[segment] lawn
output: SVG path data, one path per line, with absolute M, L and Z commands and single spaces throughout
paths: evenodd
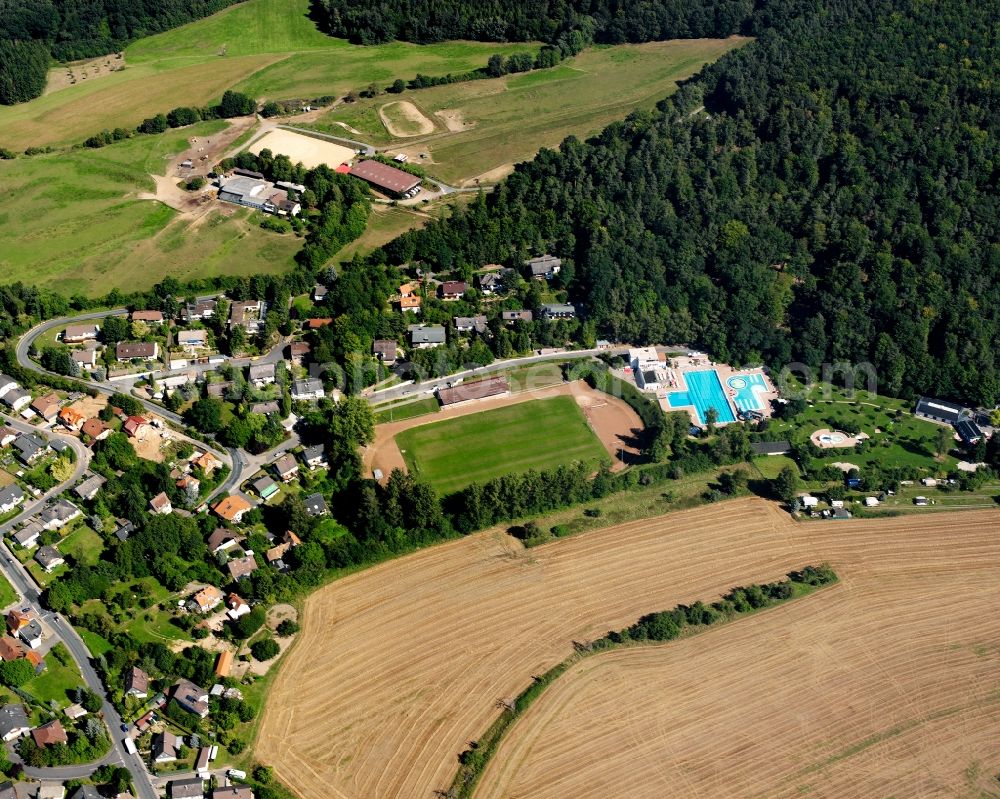
M 65 555 L 71 556 L 74 562 L 92 565 L 97 563 L 104 548 L 104 544 L 101 536 L 88 526 L 81 525 L 60 542 L 59 549 Z
M 586 461 L 596 466 L 607 459 L 607 453 L 589 427 L 582 412 L 571 397 L 556 397 L 550 399 L 526 402 L 418 427 L 401 432 L 396 439 L 410 472 L 430 482 L 439 493 L 447 495 L 473 482 L 482 482 L 504 474 L 547 469 L 576 461 Z
M 70 658 L 64 644 L 59 643 L 45 656 L 46 670 L 24 685 L 23 689 L 44 703 L 56 701 L 62 708 L 72 703 L 69 691 L 84 685 L 82 677 Z M 58 655 L 69 664 L 64 666 Z
M 448 85 L 387 97 L 383 96 L 336 108 L 316 123 L 318 129 L 341 136 L 345 126 L 359 131 L 358 137 L 378 145 L 406 147 L 413 160 L 426 165 L 430 173 L 454 185 L 481 175 L 488 182 L 498 176 L 486 174 L 532 157 L 542 147 L 555 147 L 567 136 L 587 137 L 637 108 L 650 108 L 676 88 L 676 82 L 695 74 L 702 66 L 749 40 L 734 37 L 727 40 L 684 40 L 592 48 L 555 68 L 498 79 Z M 436 127 L 435 133 L 419 139 L 419 143 L 391 137 L 382 122 L 377 110 L 398 99 L 412 101 Z M 433 164 L 419 159 L 420 152 L 428 153 Z
M 166 608 L 156 608 L 137 614 L 130 623 L 126 625 L 125 630 L 141 643 L 151 642 L 158 643 L 168 643 L 175 640 L 192 642 L 192 636 L 170 622 L 174 615 L 172 608 Z M 147 619 L 146 615 L 151 615 L 153 619 Z
M 414 418 L 439 411 L 440 406 L 436 398 L 429 397 L 415 401 L 392 404 L 384 408 L 377 408 L 375 412 L 375 422 L 378 424 Z
M 75 143 L 105 128 L 133 127 L 147 117 L 181 105 L 203 106 L 217 100 L 226 89 L 235 87 L 264 99 L 308 98 L 363 89 L 374 80 L 387 85 L 397 78 L 410 79 L 418 73 L 440 75 L 484 66 L 492 53 L 534 52 L 539 45 L 454 42 L 423 46 L 399 43 L 364 48 L 322 34 L 307 17 L 309 0 L 249 0 L 210 17 L 133 43 L 125 52 L 125 70 L 65 87 L 25 104 L 0 108 L 0 144 L 18 151 L 30 145 Z
M 77 631 L 91 653 L 95 658 L 104 654 L 112 649 L 112 644 L 99 634 L 89 630 L 80 628 Z
M 6 608 L 18 601 L 18 596 L 6 578 L 0 575 L 0 609 Z
M 183 280 L 199 277 L 283 271 L 302 244 L 298 238 L 270 233 L 249 222 L 250 211 L 242 209 L 229 217 L 215 212 L 197 226 L 197 235 L 191 235 L 191 223 L 158 202 L 136 199 L 136 194 L 155 190 L 150 172 L 161 172 L 164 159 L 183 150 L 190 135 L 209 135 L 227 123 L 210 122 L 162 135 L 136 138 L 96 150 L 78 150 L 0 162 L 0 184 L 20 198 L 0 211 L 0 224 L 7 233 L 0 255 L 0 270 L 8 281 L 19 279 L 54 288 L 66 294 L 101 295 L 115 287 L 128 291 L 146 289 L 168 275 Z

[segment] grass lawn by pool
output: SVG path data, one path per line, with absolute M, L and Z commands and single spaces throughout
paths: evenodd
M 547 469 L 577 461 L 591 462 L 595 468 L 609 456 L 588 425 L 582 412 L 571 397 L 556 397 L 550 399 L 531 401 L 413 428 L 398 434 L 396 440 L 410 472 L 430 482 L 438 492 L 444 495 L 454 492 L 473 482 L 482 482 L 504 474 Z

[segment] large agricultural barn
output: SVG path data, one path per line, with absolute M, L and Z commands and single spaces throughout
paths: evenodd
M 414 195 L 421 182 L 420 178 L 403 171 L 374 160 L 364 160 L 351 167 L 349 174 L 364 180 L 379 190 L 391 195 L 401 197 Z

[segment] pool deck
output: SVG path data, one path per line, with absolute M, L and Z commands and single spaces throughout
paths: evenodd
M 666 412 L 687 411 L 692 425 L 699 427 L 704 427 L 696 409 L 693 405 L 687 406 L 671 406 L 667 395 L 680 391 L 690 391 L 685 375 L 689 372 L 705 371 L 710 369 L 716 371 L 734 417 L 738 415 L 739 410 L 734 403 L 734 398 L 737 392 L 728 386 L 728 378 L 739 376 L 760 375 L 763 379 L 766 391 L 755 393 L 763 406 L 759 411 L 765 418 L 771 417 L 771 401 L 777 399 L 779 395 L 773 383 L 763 369 L 736 369 L 726 364 L 715 363 L 704 356 L 692 358 L 684 356 L 673 359 L 671 367 L 679 378 L 677 386 L 656 393 L 661 408 Z M 723 426 L 733 422 L 719 422 L 716 426 Z

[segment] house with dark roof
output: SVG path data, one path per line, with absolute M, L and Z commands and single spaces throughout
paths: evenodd
M 300 366 L 305 362 L 311 351 L 311 345 L 307 342 L 294 342 L 289 345 L 288 355 L 289 353 L 289 359 L 293 365 Z
M 561 270 L 561 259 L 545 253 L 544 255 L 532 258 L 524 262 L 531 277 L 537 280 L 552 280 Z
M 135 360 L 148 360 L 157 358 L 159 353 L 157 342 L 119 342 L 116 346 L 116 359 L 120 361 Z
M 311 470 L 328 466 L 325 456 L 325 450 L 322 444 L 316 445 L 305 447 L 302 452 L 302 458 L 307 467 Z
M 6 513 L 12 510 L 25 501 L 25 496 L 24 491 L 15 483 L 0 489 L 0 513 Z
M 791 442 L 787 440 L 767 442 L 753 442 L 750 446 L 752 454 L 757 455 L 769 456 L 774 455 L 784 455 L 791 452 Z
M 455 317 L 454 320 L 457 332 L 466 333 L 475 331 L 480 334 L 485 333 L 488 328 L 486 315 L 478 315 L 471 317 Z
M 131 321 L 136 322 L 144 322 L 148 324 L 160 324 L 164 321 L 164 317 L 162 311 L 156 310 L 134 310 L 131 314 Z
M 172 688 L 172 698 L 185 709 L 203 718 L 209 714 L 208 693 L 201 687 L 186 679 L 179 679 Z
M 8 392 L 18 387 L 17 381 L 13 378 L 6 374 L 0 372 L 0 397 L 4 396 Z
M 518 310 L 508 310 L 502 311 L 501 316 L 502 321 L 507 325 L 511 325 L 518 321 L 527 322 L 533 321 L 533 315 L 532 311 L 524 309 L 520 309 Z
M 72 490 L 81 499 L 88 501 L 94 499 L 101 488 L 107 481 L 102 475 L 95 474 L 91 474 Z
M 439 325 L 410 325 L 408 329 L 412 346 L 418 349 L 426 349 L 442 345 L 446 343 L 446 332 L 444 327 Z
M 125 694 L 133 696 L 142 699 L 148 696 L 150 681 L 149 675 L 142 669 L 134 666 L 126 673 L 125 682 Z
M 7 743 L 26 734 L 30 731 L 30 723 L 23 704 L 6 704 L 0 708 L 0 738 Z
M 438 389 L 438 399 L 443 407 L 454 407 L 464 403 L 482 399 L 508 395 L 510 391 L 508 379 L 503 376 L 496 376 L 474 381 L 468 381 L 449 388 Z
M 264 363 L 250 365 L 248 374 L 250 382 L 254 384 L 255 387 L 260 388 L 275 382 L 275 363 Z
M 322 381 L 318 378 L 307 378 L 293 381 L 291 393 L 292 400 L 303 401 L 322 399 L 325 395 L 325 391 Z
M 253 481 L 252 486 L 261 499 L 265 501 L 276 495 L 280 489 L 276 482 L 269 475 L 264 475 Z
M 102 440 L 108 437 L 111 432 L 111 428 L 96 416 L 85 421 L 81 429 L 81 433 L 96 441 Z
M 329 509 L 323 496 L 319 493 L 315 493 L 305 498 L 304 502 L 306 510 L 311 516 L 323 516 L 329 514 Z
M 14 412 L 20 411 L 31 403 L 31 394 L 22 388 L 18 387 L 6 392 L 0 399 L 2 402 Z
M 915 415 L 934 421 L 947 424 L 954 424 L 964 417 L 967 412 L 965 407 L 952 402 L 929 397 L 921 397 L 916 404 Z
M 38 562 L 47 573 L 51 573 L 56 567 L 65 563 L 64 559 L 61 555 L 58 550 L 51 546 L 44 546 L 39 548 L 34 557 L 35 561 Z
M 153 735 L 151 750 L 152 759 L 156 763 L 167 763 L 176 761 L 179 757 L 180 749 L 183 744 L 183 738 L 168 731 L 164 731 Z
M 60 498 L 54 503 L 45 508 L 37 517 L 43 528 L 50 531 L 60 529 L 70 522 L 81 516 L 82 512 L 78 507 L 64 498 Z
M 217 300 L 209 298 L 210 299 L 200 299 L 193 303 L 187 303 L 182 310 L 180 316 L 182 322 L 189 323 L 196 321 L 202 321 L 210 319 L 214 317 L 217 304 Z
M 957 434 L 967 446 L 973 446 L 983 439 L 984 435 L 980 427 L 972 419 L 962 419 L 954 424 L 954 428 Z
M 439 294 L 442 299 L 448 301 L 452 301 L 460 299 L 464 296 L 468 289 L 468 284 L 464 281 L 445 281 L 439 285 Z
M 383 339 L 373 341 L 373 355 L 384 364 L 389 365 L 395 364 L 397 357 L 397 341 Z
M 573 304 L 563 303 L 547 304 L 542 305 L 542 316 L 546 319 L 563 319 L 574 318 L 576 315 L 576 309 Z
M 299 467 L 297 462 L 293 455 L 286 453 L 276 460 L 273 465 L 276 473 L 282 481 L 287 482 L 295 479 L 298 475 L 299 471 Z
M 203 799 L 204 793 L 204 781 L 199 777 L 173 780 L 168 783 L 169 795 L 172 799 Z
M 134 524 L 129 519 L 116 519 L 116 528 L 113 534 L 121 541 L 126 541 L 135 530 Z
M 242 538 L 234 533 L 233 531 L 223 527 L 219 527 L 214 530 L 207 540 L 207 545 L 208 549 L 213 555 L 231 548 L 237 545 Z

